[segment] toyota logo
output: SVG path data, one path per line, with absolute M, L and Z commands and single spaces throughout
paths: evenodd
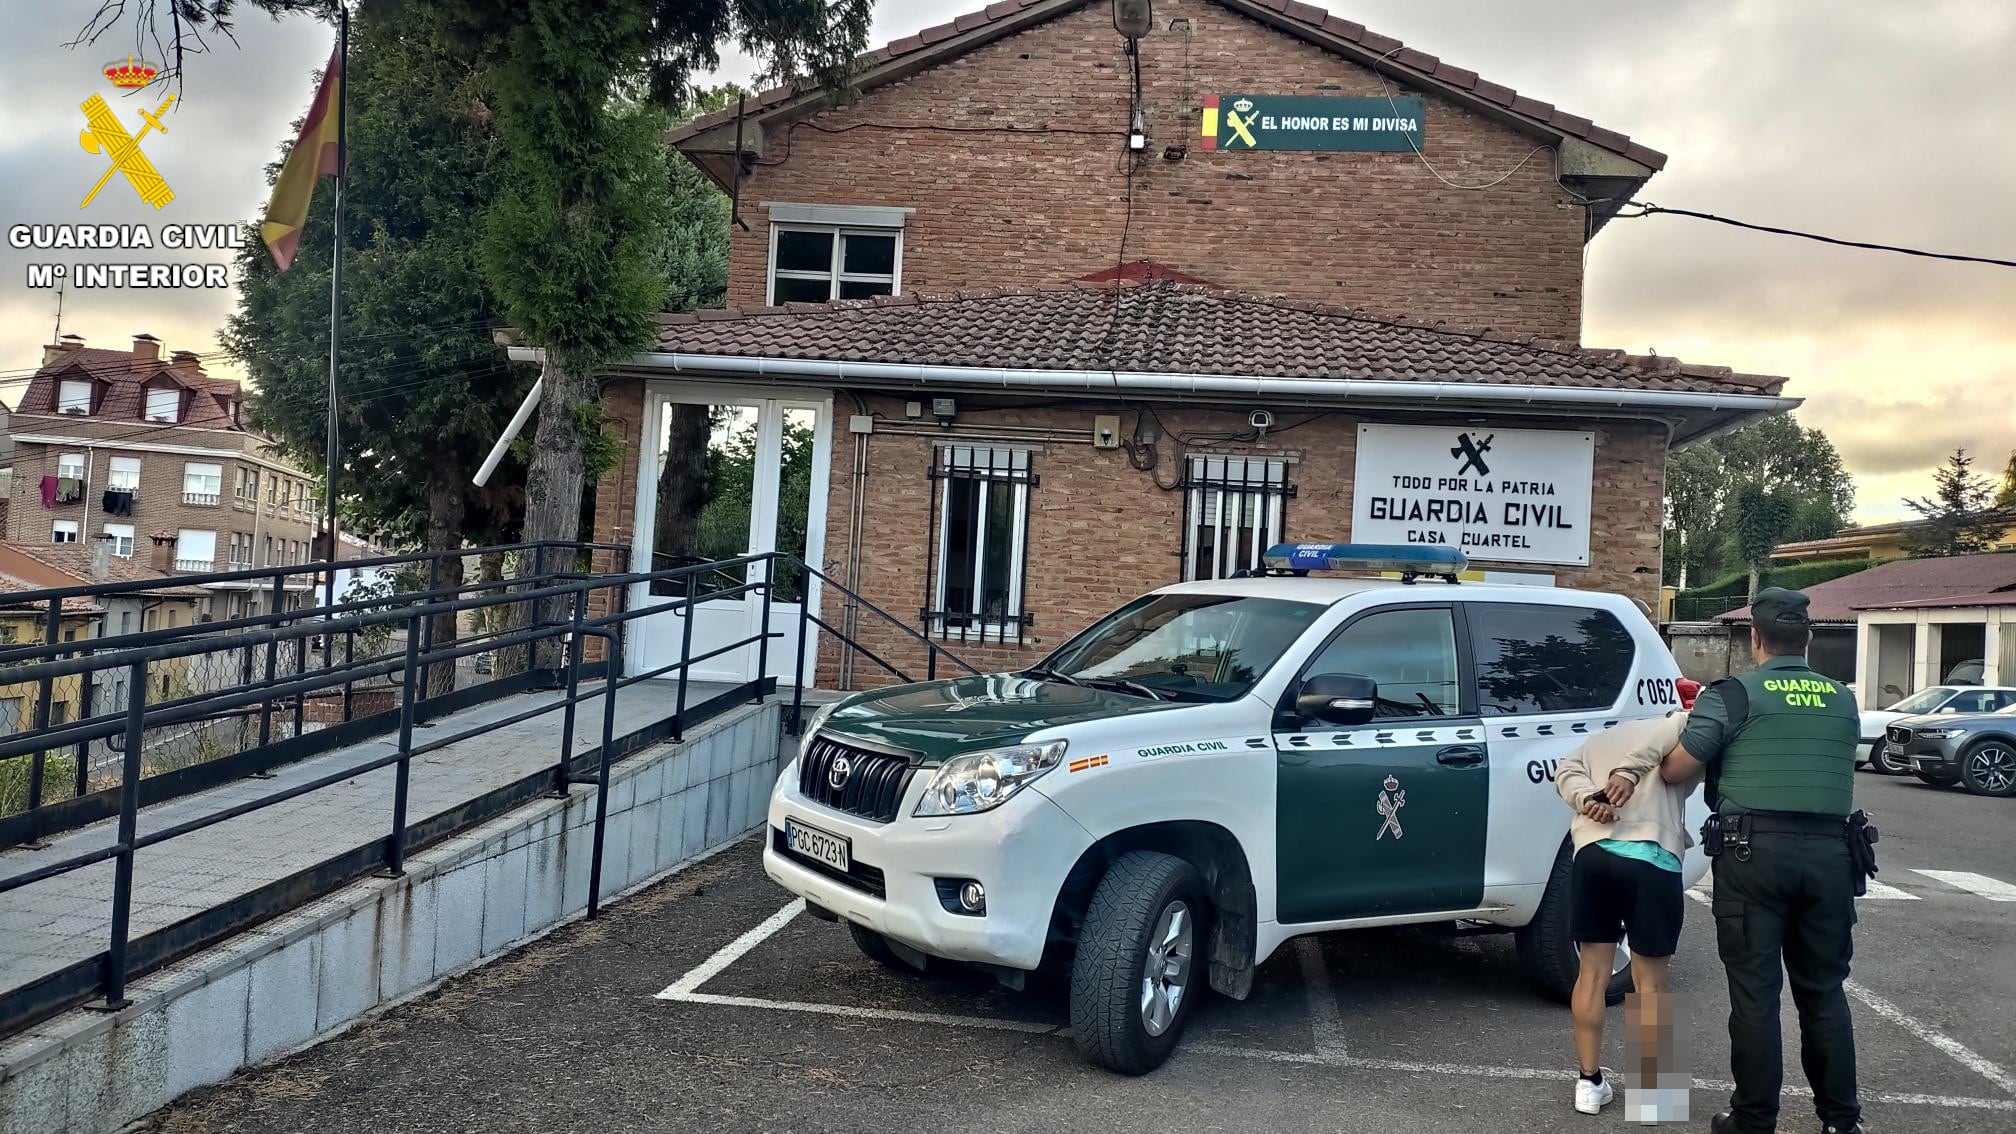
M 831 788 L 836 791 L 842 790 L 850 778 L 853 768 L 851 760 L 845 756 L 838 756 L 833 761 L 830 767 L 827 778 Z

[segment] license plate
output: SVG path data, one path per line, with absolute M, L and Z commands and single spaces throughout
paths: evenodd
M 844 872 L 851 870 L 851 840 L 787 819 L 786 824 L 787 845 L 792 851 L 814 859 L 834 869 Z

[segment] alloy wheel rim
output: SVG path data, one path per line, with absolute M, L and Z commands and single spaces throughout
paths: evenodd
M 1974 775 L 1975 782 L 1990 791 L 1999 792 L 2007 791 L 2016 781 L 2016 753 L 1999 745 L 1991 745 L 1978 750 L 1970 759 L 1970 767 Z
M 1613 955 L 1611 974 L 1613 978 L 1628 969 L 1631 961 L 1631 951 L 1629 946 L 1628 935 L 1621 937 Z
M 1186 902 L 1177 899 L 1166 905 L 1157 921 L 1144 959 L 1140 998 L 1140 1011 L 1143 1025 L 1149 1036 L 1160 1036 L 1169 1030 L 1180 1012 L 1190 977 L 1194 947 L 1194 919 Z

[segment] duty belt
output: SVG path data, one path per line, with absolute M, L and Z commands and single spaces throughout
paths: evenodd
M 1842 836 L 1848 821 L 1845 816 L 1832 816 L 1813 813 L 1791 812 L 1754 811 L 1746 813 L 1749 834 L 1808 834 Z

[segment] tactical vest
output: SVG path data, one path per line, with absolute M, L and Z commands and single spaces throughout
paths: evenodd
M 1803 812 L 1842 817 L 1853 811 L 1853 789 L 1860 717 L 1852 694 L 1838 682 L 1802 666 L 1760 668 L 1725 680 L 1739 687 L 1749 703 L 1715 767 L 1715 793 L 1743 810 Z M 1725 686 L 1725 697 L 1734 714 L 1736 697 Z

